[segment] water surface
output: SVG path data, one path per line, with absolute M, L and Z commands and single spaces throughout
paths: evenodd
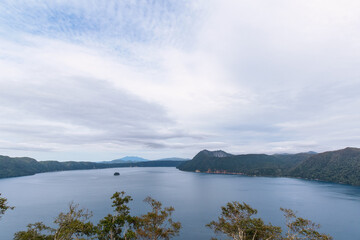
M 41 221 L 49 225 L 59 212 L 67 210 L 68 203 L 73 201 L 92 211 L 94 215 L 93 220 L 97 221 L 112 211 L 110 198 L 115 191 L 124 191 L 134 199 L 131 205 L 132 214 L 142 214 L 149 210 L 148 206 L 142 201 L 145 197 L 150 196 L 160 201 L 166 206 L 171 205 L 175 207 L 174 219 L 180 221 L 183 227 L 179 239 L 210 239 L 214 234 L 204 226 L 220 214 L 220 207 L 231 201 L 246 202 L 259 211 L 259 216 L 275 225 L 283 225 L 284 219 L 279 207 L 291 208 L 298 211 L 299 215 L 312 220 L 322 225 L 321 231 L 331 234 L 336 240 L 360 239 L 360 188 L 351 186 L 294 179 L 284 178 L 250 177 L 235 175 L 224 175 L 183 172 L 173 168 L 120 168 L 115 169 L 87 170 L 45 173 L 32 176 L 4 179 L 0 180 L 0 191 L 16 209 L 6 213 L 0 221 L 0 239 L 12 239 L 13 234 L 17 231 L 26 229 L 26 224 Z M 121 176 L 112 176 L 115 171 L 120 172 Z

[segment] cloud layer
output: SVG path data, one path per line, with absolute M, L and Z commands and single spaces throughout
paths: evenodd
M 30 155 L 40 159 L 101 160 L 131 154 L 152 158 L 172 156 L 190 157 L 203 148 L 216 149 L 220 148 L 234 153 L 257 152 L 292 152 L 313 150 L 320 151 L 360 145 L 360 115 L 357 110 L 360 106 L 360 31 L 360 3 L 354 0 L 338 1 L 255 1 L 200 1 L 193 1 L 61 1 L 3 1 L 0 5 L 0 136 L 1 153 L 13 155 Z

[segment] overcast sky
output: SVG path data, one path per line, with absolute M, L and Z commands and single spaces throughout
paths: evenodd
M 274 153 L 335 150 L 349 146 L 360 147 L 360 0 L 354 0 L 224 0 L 160 1 L 112 0 L 84 1 L 2 0 L 0 4 L 0 155 L 29 156 L 41 160 L 109 160 L 129 155 L 141 156 L 150 159 L 166 157 L 191 157 L 203 149 L 215 150 L 220 149 L 233 153 Z

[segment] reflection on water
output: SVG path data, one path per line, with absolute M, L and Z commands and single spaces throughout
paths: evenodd
M 279 207 L 291 208 L 298 211 L 299 215 L 312 220 L 322 225 L 322 231 L 330 234 L 337 239 L 360 239 L 360 188 L 351 186 L 295 179 L 283 178 L 249 177 L 237 175 L 222 175 L 182 172 L 174 168 L 122 168 L 118 169 L 89 170 L 46 173 L 33 176 L 7 179 L 0 180 L 0 191 L 16 209 L 6 213 L 0 221 L 0 239 L 11 239 L 14 232 L 25 229 L 27 224 L 40 221 L 50 224 L 60 211 L 66 211 L 69 202 L 74 201 L 94 212 L 93 220 L 97 221 L 108 213 L 112 211 L 110 198 L 115 191 L 125 191 L 135 199 L 131 204 L 132 214 L 141 214 L 149 210 L 142 200 L 148 195 L 163 202 L 165 206 L 171 205 L 175 207 L 174 219 L 182 222 L 183 228 L 179 239 L 210 239 L 212 233 L 204 225 L 217 217 L 220 211 L 220 207 L 231 201 L 239 201 L 248 203 L 253 207 L 259 210 L 259 216 L 276 225 L 281 225 L 285 222 Z M 120 176 L 112 176 L 115 171 L 120 172 Z

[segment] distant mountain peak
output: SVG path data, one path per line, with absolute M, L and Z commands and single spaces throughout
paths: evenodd
M 99 163 L 131 163 L 142 162 L 146 162 L 150 160 L 142 158 L 141 157 L 133 156 L 128 156 L 121 158 L 112 160 L 110 161 L 104 161 Z
M 154 161 L 187 161 L 191 159 L 187 158 L 182 158 L 174 157 L 170 157 L 168 158 L 164 158 L 153 160 Z
M 313 151 L 307 151 L 309 152 L 304 152 L 302 153 L 311 154 L 317 154 L 317 152 Z
M 346 151 L 360 151 L 360 148 L 350 147 L 348 147 L 342 150 Z
M 126 156 L 125 157 L 118 159 L 115 160 L 119 160 L 128 161 L 139 162 L 144 161 L 148 161 L 150 160 L 146 159 L 136 156 Z
M 220 158 L 232 156 L 234 155 L 227 153 L 224 151 L 220 150 L 210 151 L 205 149 L 205 150 L 200 151 L 197 155 L 198 156 L 215 157 Z

